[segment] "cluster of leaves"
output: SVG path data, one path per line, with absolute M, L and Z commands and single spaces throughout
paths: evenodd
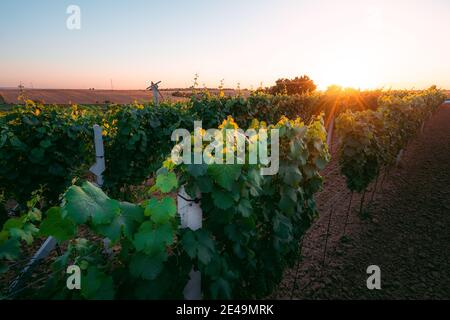
M 204 92 L 193 97 L 190 102 L 182 104 L 163 104 L 157 107 L 150 105 L 130 105 L 107 113 L 104 125 L 106 131 L 105 142 L 106 163 L 105 186 L 109 193 L 130 200 L 128 196 L 118 191 L 123 189 L 124 185 L 138 185 L 157 169 L 162 160 L 168 155 L 174 144 L 171 140 L 171 135 L 174 129 L 183 128 L 192 131 L 194 121 L 202 121 L 203 128 L 217 128 L 226 117 L 231 116 L 241 128 L 249 128 L 253 119 L 256 118 L 267 123 L 275 123 L 283 116 L 293 119 L 298 117 L 309 121 L 323 112 L 329 117 L 331 113 L 341 112 L 346 109 L 363 110 L 372 107 L 379 93 L 342 90 L 338 92 L 335 90 L 326 94 L 316 93 L 297 95 L 272 95 L 264 93 L 255 93 L 246 98 L 239 96 L 234 97 L 226 96 L 216 96 Z
M 270 293 L 280 280 L 284 269 L 294 262 L 299 252 L 298 242 L 304 234 L 317 214 L 313 196 L 321 187 L 322 179 L 319 173 L 329 160 L 325 131 L 321 117 L 316 119 L 308 126 L 298 119 L 294 121 L 284 118 L 275 125 L 268 126 L 267 130 L 278 129 L 280 137 L 280 167 L 278 175 L 268 176 L 261 175 L 261 165 L 244 164 L 224 165 L 215 164 L 181 165 L 181 181 L 186 184 L 186 191 L 193 198 L 201 193 L 201 206 L 204 213 L 203 228 L 198 232 L 188 231 L 182 237 L 184 243 L 194 244 L 196 239 L 198 250 L 194 251 L 188 250 L 195 265 L 202 273 L 203 292 L 209 298 L 249 298 L 262 297 Z M 231 117 L 220 126 L 224 129 L 235 129 L 238 127 Z M 252 129 L 267 128 L 263 122 L 253 121 Z M 227 150 L 231 147 L 226 145 Z
M 49 209 L 40 225 L 40 230 L 33 229 L 34 234 L 53 237 L 67 250 L 52 264 L 52 271 L 46 284 L 38 290 L 28 293 L 32 296 L 61 299 L 142 299 L 181 298 L 192 267 L 202 272 L 202 288 L 205 298 L 239 298 L 260 297 L 270 293 L 281 278 L 283 270 L 294 262 L 299 252 L 298 242 L 317 215 L 313 196 L 321 187 L 322 179 L 319 173 L 330 159 L 325 140 L 326 134 L 322 119 L 318 118 L 306 125 L 298 119 L 294 121 L 283 118 L 279 123 L 267 127 L 264 122 L 253 121 L 253 128 L 279 129 L 280 139 L 280 170 L 277 176 L 261 176 L 261 165 L 242 164 L 176 165 L 168 159 L 157 174 L 154 186 L 149 189 L 151 197 L 138 205 L 111 199 L 101 190 L 88 182 L 70 187 L 65 193 L 61 206 Z M 203 213 L 203 227 L 195 231 L 181 227 L 174 193 L 182 185 L 193 198 L 200 196 Z M 72 264 L 80 266 L 82 273 L 81 290 L 67 290 L 65 269 Z M 12 219 L 5 224 L 7 234 L 2 233 L 2 239 L 13 234 L 20 234 L 13 227 L 20 220 Z M 237 124 L 229 117 L 221 126 L 222 129 L 237 129 Z M 110 245 L 105 249 L 102 238 L 109 239 Z M 89 236 L 80 237 L 80 230 L 87 230 Z
M 307 93 L 299 95 L 272 95 L 264 93 L 254 93 L 246 98 L 239 96 L 213 95 L 206 91 L 193 95 L 191 101 L 177 104 L 164 103 L 159 106 L 133 104 L 128 106 L 110 105 L 107 110 L 85 107 L 66 107 L 44 106 L 29 102 L 22 106 L 18 106 L 0 118 L 0 189 L 5 190 L 7 199 L 13 198 L 23 204 L 33 191 L 43 184 L 47 189 L 46 195 L 51 205 L 55 202 L 73 178 L 85 175 L 89 166 L 94 162 L 92 125 L 96 123 L 103 125 L 106 157 L 105 187 L 110 194 L 126 200 L 131 199 L 127 186 L 140 184 L 159 167 L 161 162 L 169 153 L 173 145 L 170 139 L 173 129 L 180 128 L 193 129 L 193 120 L 202 120 L 204 128 L 215 128 L 230 114 L 241 128 L 248 128 L 253 118 L 257 118 L 268 123 L 276 123 L 282 115 L 291 118 L 300 117 L 308 122 L 323 111 L 327 117 L 336 110 L 344 110 L 344 104 L 356 105 L 363 109 L 371 104 L 374 95 L 369 92 L 350 92 L 346 90 L 331 90 L 325 93 Z
M 187 281 L 189 272 L 192 266 L 187 253 L 180 252 L 180 244 L 176 243 L 179 224 L 176 217 L 177 207 L 173 197 L 163 195 L 175 190 L 178 184 L 175 174 L 166 172 L 159 175 L 155 188 L 162 194 L 160 198 L 154 197 L 138 205 L 111 199 L 102 190 L 88 182 L 70 187 L 65 194 L 61 206 L 49 208 L 39 226 L 28 223 L 30 214 L 8 220 L 1 234 L 1 260 L 13 260 L 19 256 L 19 240 L 25 240 L 31 245 L 32 236 L 51 236 L 67 248 L 62 256 L 59 256 L 51 266 L 51 271 L 46 282 L 42 287 L 26 293 L 29 297 L 65 299 L 143 299 L 182 298 L 182 290 Z M 68 266 L 76 264 L 82 271 L 81 290 L 68 290 L 66 284 L 67 275 L 66 270 Z M 108 247 L 102 242 L 106 238 L 109 242 Z
M 55 203 L 58 199 L 60 193 L 69 185 L 73 177 L 78 175 L 77 169 L 83 166 L 87 166 L 93 161 L 92 126 L 95 121 L 95 114 L 74 106 L 67 108 L 60 108 L 53 106 L 44 107 L 29 101 L 25 105 L 16 107 L 10 112 L 0 118 L 0 188 L 6 192 L 5 196 L 23 203 L 30 198 L 32 191 L 38 189 L 40 185 L 46 185 L 45 195 L 50 203 Z
M 251 94 L 248 98 L 240 97 L 221 97 L 205 94 L 193 101 L 191 111 L 195 120 L 202 120 L 204 128 L 215 128 L 220 125 L 223 119 L 231 115 L 238 125 L 243 128 L 248 128 L 254 118 L 270 123 L 275 123 L 283 116 L 294 119 L 300 117 L 308 121 L 318 114 L 318 107 L 320 98 L 320 94 L 308 94 L 288 96 L 289 95 L 272 95 L 261 92 Z
M 39 236 L 39 228 L 42 217 L 43 195 L 43 190 L 41 189 L 33 192 L 29 201 L 27 201 L 27 210 L 19 217 L 14 217 L 9 219 L 4 223 L 0 233 L 0 274 L 9 270 L 9 262 L 23 258 L 21 250 L 22 244 L 31 245 L 35 238 Z
M 407 144 L 427 118 L 440 106 L 445 99 L 445 94 L 434 86 L 429 89 L 421 91 L 395 91 L 387 93 L 379 97 L 379 108 L 375 110 L 368 110 L 357 112 L 347 111 L 339 116 L 336 122 L 339 139 L 339 161 L 342 174 L 346 177 L 348 188 L 353 191 L 362 192 L 378 175 L 381 168 L 390 166 L 394 163 L 400 150 L 404 149 Z
M 184 128 L 192 132 L 194 125 L 194 121 L 202 121 L 203 128 L 217 128 L 225 117 L 232 116 L 240 126 L 248 128 L 254 118 L 258 118 L 268 123 L 276 123 L 283 115 L 293 119 L 299 116 L 305 119 L 312 119 L 317 112 L 317 107 L 320 95 L 275 96 L 261 93 L 252 95 L 248 98 L 223 96 L 214 96 L 206 92 L 195 96 L 189 103 L 163 104 L 157 106 L 135 104 L 118 108 L 111 108 L 105 115 L 103 121 L 106 162 L 106 170 L 104 174 L 105 187 L 110 194 L 127 200 L 131 199 L 126 187 L 139 184 L 154 173 L 165 158 L 170 152 L 174 144 L 171 140 L 171 135 L 176 128 Z
M 188 110 L 188 105 L 174 104 L 162 104 L 158 107 L 135 104 L 128 106 L 124 106 L 116 110 L 112 110 L 106 114 L 103 124 L 106 161 L 106 170 L 104 174 L 105 187 L 112 195 L 118 195 L 120 189 L 127 185 L 136 185 L 142 183 L 149 175 L 157 170 L 160 164 L 170 152 L 172 147 L 171 138 L 172 132 L 178 128 L 185 128 L 192 131 L 193 122 Z M 121 195 L 126 198 L 126 194 Z

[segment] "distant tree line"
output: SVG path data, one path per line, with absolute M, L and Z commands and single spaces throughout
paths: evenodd
M 267 88 L 263 91 L 274 95 L 279 94 L 285 94 L 289 95 L 302 94 L 315 91 L 317 87 L 313 80 L 306 75 L 299 77 L 295 77 L 294 79 L 290 79 L 282 78 L 277 80 L 274 86 Z

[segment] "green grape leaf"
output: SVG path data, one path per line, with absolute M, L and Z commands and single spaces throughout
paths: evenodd
M 217 189 L 215 189 L 212 194 L 214 205 L 223 210 L 226 210 L 230 208 L 234 205 L 234 201 L 232 195 L 228 192 Z
M 33 148 L 30 153 L 29 156 L 30 161 L 33 163 L 39 163 L 44 159 L 45 151 L 44 149 L 40 148 Z
M 95 226 L 95 230 L 101 235 L 107 237 L 112 243 L 116 243 L 120 238 L 121 237 L 123 228 L 128 225 L 125 220 L 123 216 L 119 215 L 115 217 L 114 217 L 113 221 L 107 224 L 99 225 Z
M 202 193 L 208 193 L 212 191 L 213 184 L 212 183 L 211 179 L 207 176 L 203 176 L 196 179 L 196 183 L 199 189 Z
M 0 245 L 7 241 L 9 238 L 9 232 L 5 230 L 4 230 L 0 232 Z
M 302 180 L 302 174 L 298 167 L 296 166 L 289 166 L 284 168 L 283 167 L 282 173 L 283 171 L 283 182 L 293 187 L 297 187 Z
M 26 216 L 23 216 L 19 218 L 12 218 L 6 221 L 3 227 L 3 230 L 8 233 L 8 237 L 25 241 L 29 246 L 33 241 L 33 235 L 37 233 L 37 228 L 30 223 L 25 223 Z
M 244 198 L 240 200 L 237 208 L 238 212 L 244 217 L 250 217 L 253 212 L 253 209 L 251 204 L 249 200 Z
M 121 212 L 121 214 L 127 218 L 127 219 L 140 223 L 142 223 L 144 219 L 144 210 L 141 206 L 134 204 L 126 202 L 120 202 L 119 205 Z
M 248 174 L 247 179 L 249 186 L 251 195 L 256 197 L 260 195 L 262 192 L 262 187 L 264 180 L 263 176 L 261 176 L 260 171 L 261 170 L 253 168 L 248 171 Z
M 46 139 L 44 141 L 43 139 L 40 143 L 40 146 L 45 149 L 50 147 L 52 144 L 50 140 Z
M 21 151 L 27 151 L 28 146 L 15 136 L 13 136 L 10 138 L 10 142 L 13 147 Z
M 17 259 L 20 255 L 20 243 L 18 239 L 12 238 L 11 238 L 0 244 L 0 259 L 13 260 Z
M 82 187 L 74 186 L 70 187 L 64 196 L 65 202 L 62 208 L 63 209 L 62 213 L 63 217 L 68 217 L 78 224 L 82 224 L 87 222 L 91 218 L 94 225 L 105 224 L 110 223 L 120 211 L 120 205 L 118 201 L 113 200 L 106 196 L 100 188 L 96 187 L 89 182 L 85 182 Z
M 61 211 L 60 207 L 53 207 L 47 211 L 46 217 L 42 222 L 40 228 L 40 234 L 44 236 L 50 236 L 54 237 L 57 241 L 61 242 L 69 239 L 76 234 L 76 227 L 75 223 L 68 218 L 62 218 Z
M 317 158 L 315 163 L 318 169 L 321 170 L 325 169 L 326 165 L 328 164 L 328 160 L 326 158 L 322 157 L 319 157 Z
M 3 226 L 3 230 L 8 231 L 12 229 L 21 229 L 23 226 L 24 222 L 22 218 L 10 218 L 5 222 Z
M 305 173 L 307 178 L 310 179 L 315 175 L 315 168 L 313 166 L 309 165 L 305 165 L 303 168 L 304 173 Z
M 182 238 L 182 245 L 187 254 L 193 259 L 197 258 L 202 263 L 206 265 L 210 262 L 213 256 L 215 251 L 214 242 L 209 235 L 206 230 L 200 229 L 196 231 L 187 230 Z
M 141 251 L 145 253 L 150 255 L 165 249 L 165 247 L 172 244 L 174 240 L 174 232 L 173 228 L 170 224 L 166 224 L 155 226 L 154 222 L 147 221 L 142 224 L 138 231 L 135 235 L 133 243 L 137 251 Z
M 215 182 L 225 189 L 231 191 L 233 184 L 239 177 L 241 173 L 241 166 L 236 164 L 225 164 L 221 165 L 217 164 L 213 164 L 208 166 L 208 174 L 212 177 Z
M 112 277 L 107 275 L 95 267 L 89 267 L 87 270 L 87 274 L 81 277 L 81 289 L 80 293 L 85 299 L 92 300 L 110 300 L 114 299 L 115 292 L 114 291 L 114 285 Z
M 158 224 L 163 224 L 167 222 L 172 218 L 174 218 L 177 211 L 177 207 L 174 198 L 166 197 L 159 201 L 153 197 L 149 202 L 145 209 L 145 215 L 150 217 L 152 221 Z
M 33 241 L 33 236 L 32 232 L 24 230 L 25 229 L 17 229 L 13 228 L 9 230 L 9 235 L 10 233 L 11 238 L 20 239 L 24 241 L 29 245 L 31 245 Z
M 168 193 L 174 190 L 178 187 L 178 182 L 175 173 L 171 172 L 170 172 L 166 174 L 158 174 L 156 182 L 156 186 L 160 191 L 164 193 Z
M 212 283 L 211 286 L 210 291 L 211 289 L 211 295 L 213 299 L 232 299 L 232 290 L 230 285 L 228 281 L 222 278 L 219 278 Z
M 68 249 L 61 255 L 56 258 L 52 265 L 52 267 L 53 271 L 58 270 L 64 269 L 68 264 L 72 251 L 70 244 L 68 248 Z
M 125 202 L 119 203 L 120 209 L 120 214 L 114 217 L 114 218 L 110 223 L 96 226 L 96 229 L 100 234 L 108 238 L 114 243 L 118 241 L 122 234 L 128 239 L 132 241 L 133 235 L 144 218 L 144 209 L 140 206 Z
M 285 216 L 281 214 L 276 214 L 273 219 L 273 230 L 278 238 L 284 241 L 288 241 L 292 240 L 293 231 L 293 227 L 290 219 L 289 219 Z
M 291 215 L 295 212 L 296 208 L 296 202 L 292 200 L 292 198 L 288 195 L 290 194 L 283 194 L 282 193 L 281 198 L 278 204 L 279 207 L 285 214 L 290 215 Z
M 162 250 L 152 255 L 147 255 L 140 253 L 135 253 L 131 259 L 130 266 L 130 272 L 133 276 L 142 278 L 148 280 L 154 280 L 161 272 L 163 270 L 164 262 L 167 261 L 167 252 Z
M 192 176 L 196 178 L 203 176 L 207 173 L 208 167 L 208 165 L 204 163 L 200 164 L 190 164 L 186 165 L 186 169 L 188 173 Z
M 36 208 L 33 208 L 32 210 L 28 212 L 27 216 L 30 221 L 35 222 L 40 222 L 42 219 L 42 215 L 41 211 Z

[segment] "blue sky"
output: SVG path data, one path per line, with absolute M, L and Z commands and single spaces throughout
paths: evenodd
M 279 0 L 216 1 L 212 0 L 173 1 L 113 0 L 60 0 L 1 0 L 0 8 L 0 86 L 17 86 L 20 80 L 27 86 L 47 88 L 109 88 L 111 78 L 116 89 L 143 89 L 149 80 L 163 80 L 163 87 L 189 87 L 196 72 L 200 75 L 200 85 L 217 86 L 223 78 L 227 87 L 235 87 L 238 82 L 244 87 L 268 85 L 278 78 L 309 74 L 322 89 L 333 83 L 358 87 L 391 87 L 420 88 L 434 84 L 450 88 L 450 40 L 450 1 L 442 0 L 343 0 L 339 1 L 327 0 L 309 1 Z M 66 9 L 71 3 L 81 8 L 81 29 L 71 31 L 66 28 Z

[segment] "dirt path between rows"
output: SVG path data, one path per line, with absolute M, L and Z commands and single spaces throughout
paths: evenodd
M 324 173 L 325 180 L 324 189 L 316 198 L 321 216 L 315 223 L 307 234 L 302 244 L 302 257 L 294 268 L 288 270 L 281 284 L 271 298 L 282 299 L 450 299 L 450 104 L 442 106 L 426 124 L 423 132 L 418 135 L 406 149 L 398 168 L 392 169 L 381 189 L 379 184 L 372 203 L 370 191 L 366 196 L 366 210 L 368 217 L 363 218 L 358 215 L 360 195 L 354 195 L 344 237 L 344 227 L 351 197 L 344 180 L 339 173 L 337 161 L 333 160 Z M 365 284 L 369 275 L 365 272 L 370 265 L 378 265 L 381 270 L 381 290 L 369 290 Z M 324 247 L 327 240 L 327 250 L 324 255 Z M 325 238 L 329 228 L 329 238 Z M 368 190 L 373 191 L 374 185 Z

